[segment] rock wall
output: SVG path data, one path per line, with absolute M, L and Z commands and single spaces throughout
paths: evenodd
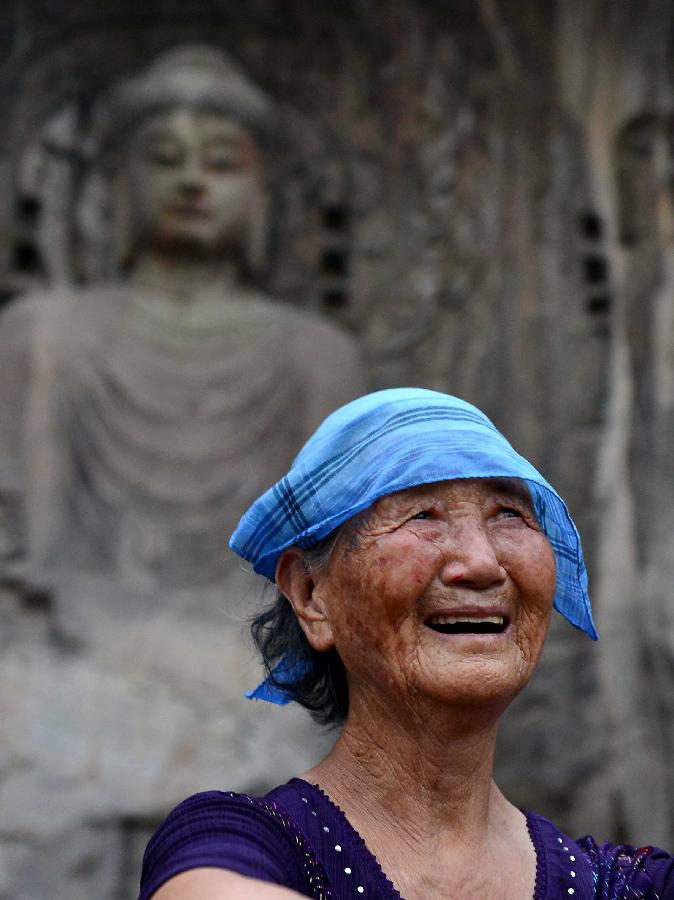
M 8 307 L 28 290 L 103 278 L 78 226 L 76 210 L 86 162 L 80 130 L 106 88 L 162 51 L 187 41 L 209 42 L 227 51 L 282 109 L 284 143 L 264 286 L 269 293 L 348 330 L 361 347 L 373 387 L 415 383 L 450 391 L 480 405 L 565 495 L 583 535 L 601 639 L 596 647 L 560 620 L 552 631 L 538 675 L 507 716 L 500 745 L 499 779 L 515 803 L 539 809 L 573 832 L 674 846 L 672 671 L 674 628 L 671 597 L 672 390 L 671 139 L 671 12 L 661 3 L 414 2 L 318 4 L 303 1 L 98 3 L 33 3 L 0 11 L 8 52 L 0 92 L 4 120 L 11 123 L 0 138 L 2 268 L 0 296 Z M 97 654 L 59 634 L 49 596 L 7 583 L 0 596 L 0 716 L 4 735 L 0 771 L 0 898 L 132 898 L 143 842 L 157 820 L 178 798 L 204 787 L 264 788 L 257 773 L 273 747 L 278 779 L 298 762 L 285 735 L 310 726 L 285 710 L 262 733 L 247 732 L 226 761 L 213 750 L 241 724 L 231 709 L 204 716 L 203 698 L 222 680 L 246 681 L 218 658 L 217 632 L 171 672 L 133 682 L 141 663 L 132 655 Z M 38 186 L 46 158 L 56 187 L 48 196 Z M 151 691 L 161 715 L 152 719 L 138 691 Z
M 671 280 L 671 211 L 672 9 L 655 3 L 605 6 L 597 4 L 565 6 L 558 30 L 558 55 L 561 93 L 567 107 L 583 125 L 592 193 L 604 225 L 613 304 L 609 393 L 596 489 L 598 521 L 594 596 L 604 640 L 600 644 L 602 699 L 607 715 L 607 736 L 614 749 L 611 760 L 613 805 L 618 832 L 630 836 L 649 832 L 652 841 L 671 847 L 674 829 L 671 682 L 674 629 L 672 624 L 670 495 L 672 484 L 671 356 L 673 295 Z

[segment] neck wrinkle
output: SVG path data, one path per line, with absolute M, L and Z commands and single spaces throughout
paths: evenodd
M 330 754 L 304 777 L 319 784 L 345 812 L 356 829 L 376 848 L 380 835 L 387 842 L 393 824 L 411 851 L 448 838 L 455 845 L 484 843 L 491 826 L 501 819 L 509 805 L 492 780 L 498 718 L 493 711 L 447 711 L 405 716 L 384 709 L 370 697 L 366 704 L 353 703 L 344 729 Z

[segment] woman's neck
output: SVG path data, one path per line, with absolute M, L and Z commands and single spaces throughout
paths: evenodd
M 373 840 L 380 829 L 389 834 L 392 823 L 406 834 L 408 842 L 421 844 L 442 832 L 463 843 L 484 839 L 492 822 L 512 808 L 492 781 L 496 736 L 497 717 L 491 712 L 469 711 L 456 714 L 427 710 L 423 715 L 416 711 L 406 717 L 377 705 L 371 699 L 367 704 L 352 703 L 349 718 L 336 744 L 326 758 L 304 776 L 307 780 L 316 782 L 342 807 L 356 828 Z
M 368 704 L 351 703 L 349 720 L 330 754 L 303 778 L 319 785 L 340 807 L 402 896 L 415 900 L 432 896 L 475 896 L 514 900 L 533 896 L 536 873 L 536 857 L 524 816 L 504 798 L 492 780 L 498 714 L 493 710 L 414 709 L 407 716 L 381 707 L 371 700 Z

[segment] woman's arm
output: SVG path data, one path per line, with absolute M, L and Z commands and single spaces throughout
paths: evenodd
M 291 822 L 267 805 L 244 795 L 212 791 L 195 795 L 184 801 L 170 813 L 149 841 L 143 862 L 139 900 L 278 900 L 291 900 L 306 895 L 308 887 L 305 853 Z
M 303 896 L 292 890 L 228 871 L 214 868 L 201 868 L 187 871 L 172 878 L 153 895 L 152 900 L 292 900 Z

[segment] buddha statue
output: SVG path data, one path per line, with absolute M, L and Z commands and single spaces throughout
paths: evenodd
M 352 340 L 325 320 L 263 295 L 254 285 L 263 249 L 268 200 L 267 157 L 277 118 L 271 101 L 214 48 L 187 47 L 172 51 L 112 92 L 98 134 L 98 158 L 112 188 L 119 276 L 109 283 L 23 299 L 3 317 L 0 340 L 2 440 L 0 456 L 1 549 L 4 567 L 45 591 L 66 571 L 103 575 L 148 592 L 168 593 L 219 582 L 227 566 L 225 539 L 250 499 L 275 480 L 321 417 L 360 390 L 362 380 Z
M 217 49 L 191 46 L 171 51 L 108 95 L 95 129 L 95 161 L 110 188 L 116 277 L 81 287 L 60 287 L 14 301 L 0 323 L 0 576 L 20 597 L 37 597 L 50 626 L 44 643 L 28 647 L 37 694 L 18 703 L 9 678 L 16 732 L 27 735 L 24 750 L 32 780 L 22 788 L 44 805 L 44 791 L 76 822 L 91 816 L 152 821 L 192 788 L 218 782 L 225 766 L 229 783 L 253 789 L 311 762 L 314 744 L 299 713 L 280 719 L 243 699 L 258 673 L 242 637 L 258 583 L 227 550 L 226 541 L 244 508 L 286 470 L 297 450 L 325 414 L 362 391 L 364 381 L 353 340 L 324 318 L 265 295 L 256 285 L 264 253 L 277 118 L 273 103 Z M 51 727 L 51 737 L 27 749 L 36 716 Z

